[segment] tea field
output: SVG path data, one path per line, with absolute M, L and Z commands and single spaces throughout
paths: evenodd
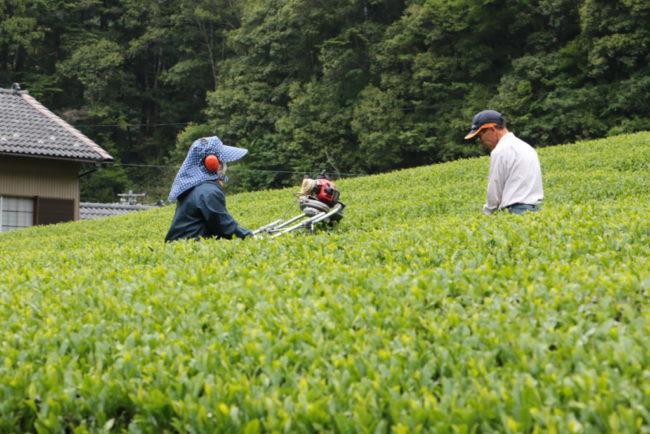
M 649 432 L 650 424 L 650 132 L 539 149 L 546 197 L 541 213 L 523 215 L 481 215 L 489 163 L 486 157 L 338 181 L 347 215 L 336 227 L 311 234 L 303 232 L 272 239 L 163 243 L 173 212 L 173 206 L 118 217 L 32 228 L 0 234 L 0 432 L 247 432 L 415 433 L 420 432 Z M 295 189 L 228 195 L 228 209 L 243 226 L 253 229 L 278 218 L 296 215 Z

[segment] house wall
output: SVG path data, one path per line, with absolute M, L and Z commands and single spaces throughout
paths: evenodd
M 24 157 L 17 157 L 0 155 L 0 196 L 38 197 L 74 200 L 75 220 L 79 220 L 79 177 L 80 163 L 61 160 Z

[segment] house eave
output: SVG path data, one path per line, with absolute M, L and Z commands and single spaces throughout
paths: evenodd
M 57 156 L 45 155 L 41 154 L 23 153 L 18 153 L 4 152 L 0 151 L 0 156 L 4 155 L 14 157 L 42 159 L 53 160 L 65 161 L 85 163 L 110 164 L 114 162 L 114 159 L 105 159 L 98 158 L 94 159 L 90 158 L 73 157 Z

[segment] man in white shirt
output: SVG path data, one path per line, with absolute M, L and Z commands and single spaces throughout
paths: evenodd
M 504 119 L 500 113 L 492 110 L 486 110 L 478 113 L 473 118 L 471 130 L 464 138 L 469 139 L 478 136 L 479 140 L 490 152 L 490 170 L 487 191 L 487 201 L 483 208 L 483 214 L 492 214 L 499 210 L 506 209 L 511 213 L 522 214 L 528 211 L 538 211 L 543 197 L 542 174 L 539 160 L 535 149 L 525 142 L 518 138 L 506 128 Z

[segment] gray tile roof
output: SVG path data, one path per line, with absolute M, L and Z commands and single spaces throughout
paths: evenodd
M 80 202 L 80 220 L 86 220 L 113 216 L 159 207 L 155 205 L 132 204 L 112 203 L 98 203 Z
M 67 123 L 42 105 L 25 91 L 0 89 L 0 154 L 35 156 L 69 159 L 80 161 L 105 162 L 113 161 L 111 155 L 79 131 Z

